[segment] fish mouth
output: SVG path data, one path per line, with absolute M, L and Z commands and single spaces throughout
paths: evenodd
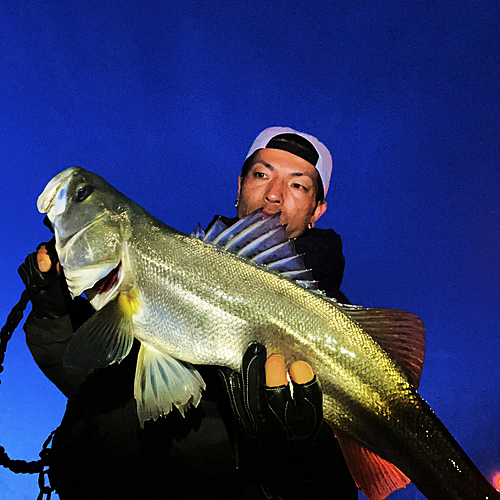
M 97 311 L 113 300 L 122 292 L 129 290 L 133 286 L 134 280 L 129 258 L 127 241 L 123 246 L 121 259 L 116 266 L 111 269 L 106 275 L 101 278 L 89 289 L 85 292 L 91 304 Z
M 112 271 L 95 283 L 93 287 L 90 289 L 93 295 L 106 293 L 112 289 L 119 279 L 119 274 L 122 267 L 121 261 Z

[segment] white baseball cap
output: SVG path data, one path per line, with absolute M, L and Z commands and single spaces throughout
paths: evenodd
M 295 130 L 287 127 L 270 127 L 261 132 L 256 138 L 247 154 L 246 159 L 258 150 L 268 148 L 285 150 L 308 161 L 315 167 L 319 174 L 323 187 L 325 198 L 328 191 L 333 165 L 331 154 L 324 144 L 319 141 L 316 137 Z M 316 156 L 299 143 L 291 142 L 287 136 L 290 134 L 301 137 L 312 145 L 317 154 Z

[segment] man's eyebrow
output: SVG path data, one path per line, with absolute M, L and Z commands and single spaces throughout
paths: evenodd
M 275 167 L 272 165 L 266 162 L 261 160 L 257 160 L 254 164 L 253 166 L 255 166 L 259 164 L 266 167 L 267 168 L 273 171 L 275 170 Z
M 308 173 L 300 172 L 295 172 L 291 174 L 291 175 L 295 177 L 303 177 L 309 179 L 314 183 L 314 177 Z
M 255 166 L 259 164 L 267 168 L 272 171 L 275 171 L 276 169 L 273 165 L 269 163 L 262 160 L 259 160 L 255 162 L 253 166 Z M 313 180 L 313 177 L 307 173 L 301 172 L 294 172 L 290 175 L 297 177 L 304 176 Z

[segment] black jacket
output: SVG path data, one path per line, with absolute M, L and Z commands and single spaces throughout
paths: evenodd
M 258 467 L 244 466 L 236 470 L 236 456 L 244 451 L 243 436 L 231 411 L 227 395 L 218 376 L 217 367 L 197 366 L 207 385 L 207 389 L 198 408 L 191 408 L 183 419 L 176 410 L 154 422 L 147 422 L 143 431 L 139 428 L 133 391 L 138 344 L 122 363 L 91 373 L 68 372 L 62 366 L 62 354 L 75 329 L 93 312 L 84 299 L 69 301 L 63 280 L 54 280 L 50 290 L 44 290 L 32 298 L 33 308 L 25 324 L 27 342 L 35 360 L 43 371 L 69 398 L 64 418 L 54 437 L 49 478 L 62 500 L 147 498 L 168 499 L 248 499 L 281 498 L 285 500 L 303 498 L 356 499 L 357 491 L 331 429 L 325 423 L 309 460 L 291 474 L 277 464 L 265 464 L 260 456 Z M 339 291 L 344 265 L 340 236 L 330 230 L 312 229 L 295 241 L 298 253 L 305 253 L 305 262 L 328 295 L 344 299 Z M 270 491 L 263 491 L 261 474 L 260 470 Z M 239 465 L 252 462 L 240 456 Z

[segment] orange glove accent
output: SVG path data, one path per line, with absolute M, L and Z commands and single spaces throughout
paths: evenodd
M 47 272 L 51 269 L 52 263 L 50 257 L 46 249 L 45 245 L 41 245 L 37 253 L 37 263 L 39 268 L 41 272 Z M 60 262 L 56 262 L 56 268 L 57 274 L 60 275 L 61 271 Z
M 303 361 L 296 361 L 291 365 L 289 370 L 291 378 L 295 382 L 299 384 L 304 384 L 310 382 L 314 377 L 314 373 L 311 367 L 307 362 Z
M 276 354 L 270 356 L 267 360 L 265 365 L 266 379 L 266 385 L 269 387 L 277 387 L 282 386 L 288 384 L 287 373 L 284 356 Z

